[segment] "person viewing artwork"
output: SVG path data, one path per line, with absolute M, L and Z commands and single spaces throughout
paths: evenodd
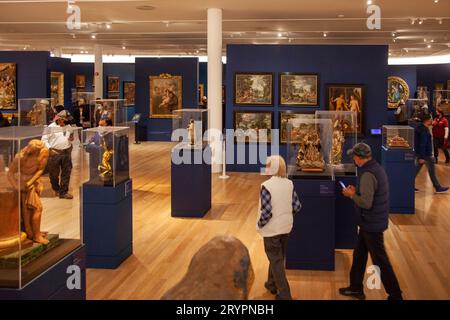
M 297 194 L 294 189 L 293 182 L 287 178 L 285 160 L 280 156 L 274 156 L 267 158 L 266 173 L 272 177 L 266 181 L 261 185 L 259 211 L 259 216 L 257 224 L 257 230 L 264 239 L 264 248 L 269 261 L 268 279 L 265 284 L 265 288 L 275 295 L 277 300 L 291 300 L 292 298 L 288 281 L 286 277 L 285 268 L 285 263 L 287 247 L 290 233 L 293 226 L 293 215 L 301 210 L 301 204 Z
M 448 120 L 445 118 L 443 110 L 437 107 L 436 113 L 436 117 L 433 122 L 433 127 L 434 155 L 436 163 L 438 163 L 439 152 L 440 148 L 444 153 L 445 157 L 445 163 L 450 164 L 450 158 L 448 150 L 449 144 L 449 139 L 448 141 L 449 133 L 449 129 Z
M 361 300 L 365 299 L 363 283 L 369 252 L 374 265 L 378 266 L 380 271 L 381 280 L 389 296 L 388 300 L 403 300 L 402 293 L 397 279 L 386 252 L 384 244 L 384 231 L 387 230 L 389 222 L 389 187 L 387 175 L 383 168 L 372 157 L 372 150 L 366 143 L 359 143 L 346 153 L 353 158 L 353 160 L 358 167 L 358 178 L 357 187 L 350 185 L 343 189 L 342 193 L 346 197 L 352 199 L 356 206 L 359 229 L 357 244 L 353 254 L 353 261 L 350 273 L 350 287 L 338 289 L 341 295 L 353 297 Z

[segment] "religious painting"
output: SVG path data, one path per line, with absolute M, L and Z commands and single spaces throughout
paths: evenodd
M 60 72 L 51 72 L 51 85 L 50 83 L 51 98 L 53 98 L 55 103 L 55 105 L 64 105 L 64 73 Z
M 244 143 L 245 142 L 263 142 L 270 143 L 272 139 L 272 112 L 256 111 L 248 112 L 250 111 L 234 111 L 234 125 L 236 141 Z
M 17 69 L 15 63 L 0 63 L 0 110 L 12 110 L 17 109 L 17 73 L 16 75 Z
M 199 84 L 198 89 L 198 104 L 201 105 L 202 105 L 202 99 L 204 95 L 204 84 Z
M 158 76 L 149 76 L 150 84 L 150 118 L 173 118 L 173 111 L 178 110 L 182 108 L 182 76 L 173 76 L 169 74 L 162 74 Z
M 124 81 L 123 84 L 123 97 L 125 100 L 125 104 L 126 106 L 130 106 L 135 105 L 135 82 L 133 81 Z
M 327 110 L 334 111 L 352 111 L 357 113 L 357 128 L 356 132 L 359 134 L 363 133 L 364 116 L 365 102 L 365 92 L 366 88 L 364 85 L 340 84 L 327 84 Z
M 282 73 L 279 80 L 279 90 L 280 106 L 318 106 L 319 102 L 319 76 L 316 74 L 283 73 Z
M 85 88 L 86 86 L 86 76 L 83 74 L 77 74 L 75 77 L 75 87 L 81 89 Z
M 405 103 L 409 99 L 410 91 L 408 84 L 402 78 L 394 76 L 388 77 L 388 109 L 397 109 L 401 102 Z
M 288 139 L 288 126 L 289 120 L 294 119 L 300 119 L 315 120 L 315 113 L 311 112 L 300 112 L 286 111 L 284 112 L 280 112 L 280 143 L 283 144 L 287 143 L 289 141 L 291 143 L 298 143 L 297 135 L 295 129 L 291 130 L 291 137 Z
M 234 80 L 234 101 L 236 105 L 273 105 L 273 75 L 270 73 L 236 73 Z
M 108 76 L 107 78 L 108 98 L 111 99 L 118 99 L 120 95 L 120 91 L 119 84 L 120 86 L 120 81 L 119 77 L 113 76 Z

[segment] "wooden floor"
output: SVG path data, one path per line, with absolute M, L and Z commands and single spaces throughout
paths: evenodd
M 231 173 L 229 180 L 221 180 L 213 175 L 213 208 L 204 219 L 176 219 L 170 217 L 170 155 L 171 143 L 149 142 L 131 146 L 132 175 L 133 179 L 133 204 L 134 254 L 116 270 L 87 270 L 87 299 L 158 299 L 182 278 L 194 253 L 210 239 L 219 234 L 230 234 L 236 236 L 248 247 L 255 273 L 255 281 L 250 292 L 250 299 L 274 299 L 263 287 L 268 263 L 263 248 L 262 240 L 255 230 L 259 185 L 265 178 L 253 173 Z M 386 233 L 386 246 L 406 299 L 450 299 L 450 195 L 434 195 L 430 181 L 424 169 L 417 181 L 417 185 L 422 191 L 417 194 L 416 202 L 417 214 L 413 216 L 391 216 L 390 228 Z M 345 299 L 337 294 L 338 288 L 347 285 L 349 268 L 351 264 L 351 251 L 337 251 L 335 272 L 287 271 L 294 299 Z M 438 175 L 444 185 L 450 185 L 450 166 L 437 165 Z M 58 211 L 52 209 L 46 218 L 47 224 L 60 220 L 64 210 Z M 386 299 L 384 290 L 365 290 L 369 299 Z M 67 200 L 50 199 L 68 207 Z

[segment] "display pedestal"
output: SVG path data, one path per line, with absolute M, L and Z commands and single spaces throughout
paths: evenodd
M 211 208 L 211 148 L 207 145 L 196 147 L 178 145 L 172 151 L 171 176 L 171 217 L 181 217 L 200 218 L 204 217 Z M 186 159 L 181 164 L 180 159 Z
M 85 247 L 82 246 L 59 261 L 21 289 L 16 289 L 0 288 L 0 300 L 86 300 L 86 278 L 85 255 Z M 67 285 L 76 283 L 76 277 L 79 277 L 79 288 L 70 289 Z
M 401 214 L 415 214 L 415 192 L 414 188 L 415 184 L 415 154 L 413 150 L 409 149 L 388 149 L 383 146 L 382 149 L 382 164 L 387 174 L 389 183 L 390 197 L 390 213 Z
M 133 253 L 132 234 L 132 179 L 112 187 L 102 187 L 86 184 L 83 185 L 83 210 L 84 214 L 83 227 L 84 242 L 86 246 L 87 264 L 87 268 L 96 268 L 115 269 Z
M 315 180 L 294 178 L 293 181 L 295 190 L 299 196 L 302 206 L 302 210 L 294 216 L 294 225 L 291 234 L 287 251 L 286 264 L 286 269 L 317 270 L 334 270 L 335 264 L 335 182 L 330 180 Z
M 357 241 L 358 226 L 357 225 L 357 215 L 355 205 L 353 201 L 342 194 L 342 187 L 339 183 L 341 180 L 346 186 L 351 185 L 356 186 L 357 182 L 357 176 L 336 176 L 335 191 L 335 242 L 335 249 L 354 249 L 356 245 Z

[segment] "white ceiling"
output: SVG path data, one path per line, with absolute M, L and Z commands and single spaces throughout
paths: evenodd
M 86 52 L 91 53 L 94 44 L 103 45 L 105 54 L 140 54 L 160 55 L 182 54 L 205 55 L 207 39 L 206 9 L 210 7 L 223 8 L 224 51 L 227 44 L 389 44 L 392 56 L 417 56 L 450 54 L 450 0 L 402 0 L 373 0 L 373 4 L 381 6 L 381 30 L 371 31 L 366 28 L 367 0 L 183 0 L 120 1 L 116 0 L 74 0 L 81 10 L 82 30 L 71 31 L 66 28 L 68 0 L 0 0 L 0 50 L 61 50 L 64 54 Z M 138 6 L 151 6 L 154 10 L 137 10 Z M 422 24 L 417 21 L 412 25 L 413 19 L 424 19 Z M 90 38 L 92 34 L 96 35 L 95 39 Z M 112 27 L 107 30 L 107 23 Z

